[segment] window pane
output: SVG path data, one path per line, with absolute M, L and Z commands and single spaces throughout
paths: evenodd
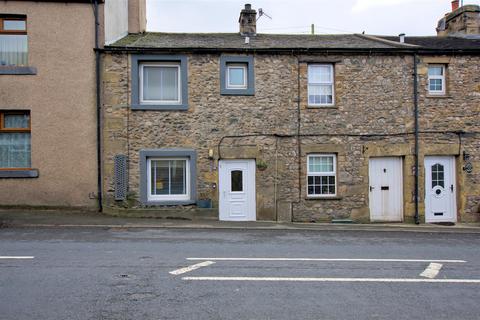
M 443 67 L 441 66 L 429 66 L 428 70 L 428 74 L 431 76 L 439 76 L 443 75 Z
M 309 104 L 332 104 L 333 100 L 333 86 L 331 85 L 309 85 L 308 89 L 309 93 Z
M 3 23 L 3 29 L 7 31 L 25 31 L 26 29 L 26 22 L 21 20 L 4 20 Z
M 439 186 L 444 187 L 444 166 L 440 164 L 436 164 L 431 167 L 432 184 L 432 188 Z
M 144 66 L 143 69 L 143 100 L 166 101 L 179 101 L 178 75 L 178 67 L 175 66 L 169 67 Z
M 309 160 L 309 171 L 312 172 L 333 172 L 334 170 L 333 157 L 329 156 L 323 156 L 321 157 L 310 157 Z
M 29 128 L 29 115 L 26 114 L 22 115 L 5 114 L 4 119 L 4 128 Z
M 321 66 L 317 66 L 311 65 L 313 66 L 309 66 L 308 73 L 308 82 L 311 83 L 330 83 L 332 79 L 332 70 L 331 66 L 327 65 Z
M 31 151 L 30 138 L 31 137 L 30 133 L 0 133 L 0 168 L 30 168 L 31 164 L 30 151 Z
M 186 160 L 170 160 L 171 182 L 171 190 L 170 194 L 178 195 L 181 194 L 186 194 Z
M 165 195 L 169 194 L 169 161 L 156 160 L 152 160 L 151 165 L 152 169 L 151 178 L 151 183 L 152 187 L 151 194 L 154 195 Z
M 0 35 L 0 65 L 13 66 L 11 65 L 22 66 L 27 65 L 28 56 L 27 39 L 27 35 Z
M 430 79 L 430 83 L 429 88 L 430 91 L 442 91 L 442 80 L 440 79 Z
M 235 171 L 231 171 L 231 191 L 234 192 L 239 192 L 243 191 L 243 172 L 240 170 L 233 170 Z
M 241 67 L 228 67 L 228 78 L 229 82 L 228 84 L 232 86 L 244 86 L 246 85 L 245 80 L 245 68 Z

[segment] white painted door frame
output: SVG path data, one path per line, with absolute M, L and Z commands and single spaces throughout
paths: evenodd
M 256 167 L 254 159 L 240 159 L 236 160 L 219 160 L 219 219 L 225 221 L 256 221 L 256 207 L 255 172 Z
M 400 157 L 376 157 L 369 159 L 369 197 L 370 221 L 378 221 L 403 222 L 403 159 Z
M 456 192 L 456 181 L 455 158 L 454 156 L 425 156 L 424 164 L 425 168 L 425 222 L 457 222 Z

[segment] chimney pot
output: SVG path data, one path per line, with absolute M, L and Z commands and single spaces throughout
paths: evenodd
M 245 4 L 245 10 L 251 10 L 251 4 Z
M 451 2 L 452 8 L 452 12 L 458 9 L 459 7 L 459 0 L 454 0 Z
M 405 33 L 401 33 L 400 35 L 399 33 L 399 39 L 400 43 L 405 43 Z

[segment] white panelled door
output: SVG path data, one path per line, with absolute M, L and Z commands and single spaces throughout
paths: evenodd
M 386 221 L 399 222 L 403 221 L 403 181 L 402 158 L 398 157 L 384 157 L 380 158 L 371 158 L 369 162 L 369 197 L 370 217 L 371 221 Z
M 255 180 L 255 160 L 221 160 L 219 163 L 219 219 L 225 221 L 256 221 L 256 216 Z
M 425 218 L 426 222 L 456 222 L 455 169 L 455 161 L 454 157 L 444 156 L 430 156 L 425 158 Z

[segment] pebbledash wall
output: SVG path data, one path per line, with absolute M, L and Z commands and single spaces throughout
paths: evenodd
M 298 221 L 328 221 L 332 219 L 346 218 L 365 222 L 369 221 L 369 189 L 368 166 L 370 157 L 396 156 L 403 157 L 404 221 L 414 221 L 414 121 L 413 54 L 361 54 L 313 55 L 252 53 L 255 77 L 255 94 L 250 96 L 228 96 L 220 94 L 220 68 L 221 54 L 183 53 L 187 59 L 188 85 L 188 111 L 131 110 L 131 54 L 124 51 L 103 53 L 103 85 L 104 203 L 107 210 L 144 208 L 140 200 L 140 149 L 186 148 L 196 150 L 196 197 L 213 199 L 214 208 L 218 208 L 218 159 L 254 159 L 267 164 L 266 170 L 256 171 L 256 198 L 257 220 Z M 449 155 L 456 157 L 457 197 L 458 221 L 468 222 L 479 221 L 480 185 L 480 151 L 478 116 L 480 112 L 480 68 L 478 55 L 419 56 L 419 86 L 420 148 L 419 152 L 420 218 L 423 222 L 424 180 L 423 160 L 425 155 Z M 308 153 L 333 153 L 337 155 L 337 197 L 326 199 L 306 199 L 306 182 L 307 157 Z M 335 77 L 335 106 L 312 108 L 307 106 L 307 67 L 310 62 L 334 63 Z M 427 66 L 430 62 L 447 64 L 447 94 L 443 97 L 432 97 L 427 94 Z M 126 201 L 115 201 L 114 155 L 126 155 L 128 167 L 128 196 Z M 158 210 L 197 210 L 195 204 L 183 206 L 156 206 Z M 474 169 L 471 174 L 464 171 L 464 152 L 470 155 Z M 213 159 L 209 159 L 209 149 L 214 151 Z

